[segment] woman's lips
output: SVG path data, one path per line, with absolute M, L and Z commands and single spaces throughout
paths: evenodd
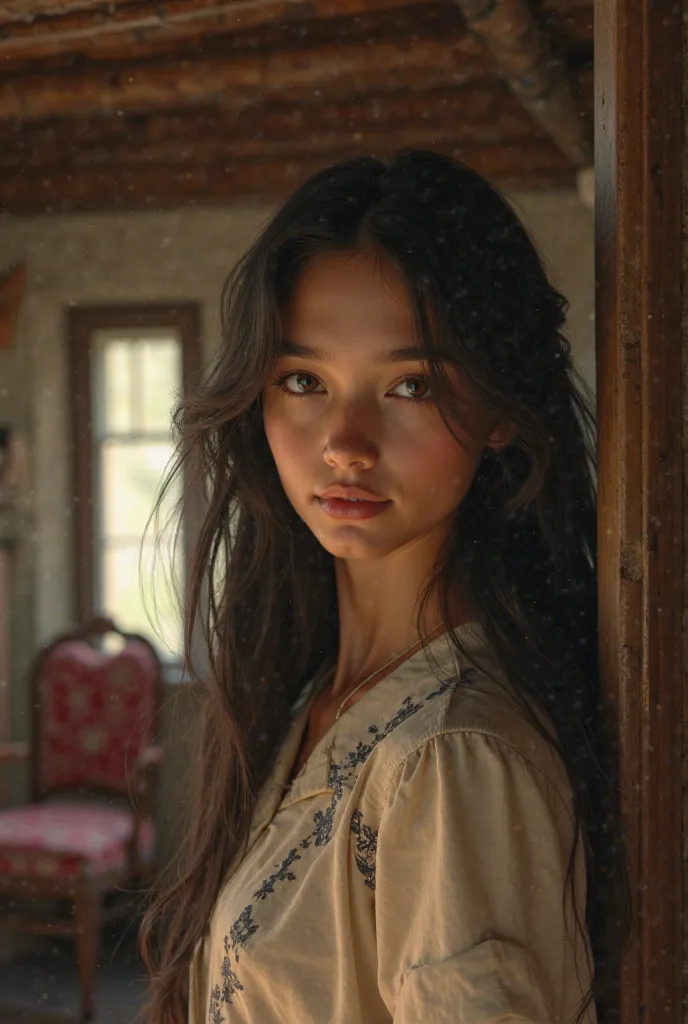
M 332 518 L 343 519 L 367 519 L 381 514 L 393 502 L 385 501 L 352 500 L 337 498 L 318 498 L 324 512 Z

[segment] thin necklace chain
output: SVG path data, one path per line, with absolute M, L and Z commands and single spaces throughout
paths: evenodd
M 368 682 L 395 662 L 402 658 L 411 651 L 414 647 L 418 647 L 425 639 L 445 625 L 443 621 L 421 636 L 419 640 L 415 641 L 404 650 L 392 657 L 389 661 L 366 677 L 362 682 L 357 685 L 353 691 L 346 695 L 338 709 L 334 721 L 338 720 L 345 704 Z

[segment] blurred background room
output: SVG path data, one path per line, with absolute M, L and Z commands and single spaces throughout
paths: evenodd
M 181 616 L 166 571 L 173 560 L 181 580 L 201 508 L 192 491 L 175 551 L 153 525 L 143 535 L 171 449 L 171 413 L 176 396 L 195 381 L 219 340 L 220 291 L 229 270 L 281 199 L 319 168 L 345 157 L 419 147 L 457 156 L 504 190 L 530 228 L 555 284 L 569 300 L 568 334 L 577 366 L 591 388 L 595 385 L 592 153 L 593 0 L 115 0 L 5 0 L 0 6 L 0 892 L 0 1020 L 92 1020 L 130 1024 L 146 991 L 135 937 L 140 901 L 156 872 L 172 861 L 184 830 L 187 782 L 196 724 L 195 693 L 181 672 Z

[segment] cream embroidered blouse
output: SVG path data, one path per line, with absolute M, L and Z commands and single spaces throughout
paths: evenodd
M 559 760 L 501 687 L 484 673 L 496 674 L 478 626 L 464 626 L 461 637 L 481 668 L 457 658 L 444 636 L 435 639 L 362 696 L 321 740 L 292 784 L 287 783 L 322 675 L 314 679 L 293 711 L 293 724 L 259 799 L 246 857 L 231 866 L 204 942 L 198 947 L 191 973 L 189 1024 L 569 1024 L 590 979 L 588 960 L 568 903 L 565 921 L 561 902 L 572 839 L 569 786 Z M 580 851 L 575 876 L 581 917 L 585 899 L 585 865 Z M 584 1024 L 595 1024 L 594 1010 L 589 1009 Z

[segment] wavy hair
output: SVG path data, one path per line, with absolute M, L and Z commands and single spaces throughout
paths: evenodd
M 338 647 L 338 618 L 333 559 L 296 514 L 283 491 L 264 431 L 260 399 L 281 346 L 281 312 L 305 266 L 319 254 L 370 251 L 397 266 L 407 285 L 434 397 L 448 430 L 462 421 L 439 357 L 448 354 L 484 403 L 514 431 L 509 444 L 499 452 L 488 447 L 419 602 L 419 624 L 430 593 L 437 593 L 447 622 L 459 582 L 466 588 L 498 662 L 536 725 L 535 708 L 545 709 L 557 733 L 542 732 L 562 758 L 572 787 L 575 835 L 566 883 L 575 897 L 573 867 L 579 842 L 586 853 L 585 935 L 589 938 L 595 977 L 578 1015 L 596 998 L 599 1018 L 610 1017 L 620 952 L 629 925 L 627 875 L 619 821 L 613 731 L 598 681 L 594 427 L 589 394 L 574 369 L 563 329 L 567 303 L 549 282 L 535 247 L 509 203 L 479 175 L 460 163 L 425 151 L 404 151 L 390 161 L 362 157 L 333 166 L 310 179 L 279 210 L 229 276 L 222 298 L 222 339 L 204 383 L 175 409 L 176 455 L 162 494 L 185 468 L 193 466 L 205 493 L 204 517 L 195 546 L 186 597 L 185 641 L 187 669 L 201 693 L 203 725 L 191 827 L 177 865 L 162 883 L 141 927 L 142 952 L 151 976 L 150 1019 L 159 1024 L 186 1021 L 189 963 L 205 934 L 230 861 L 245 848 L 256 798 L 289 726 L 289 709 L 315 671 Z

